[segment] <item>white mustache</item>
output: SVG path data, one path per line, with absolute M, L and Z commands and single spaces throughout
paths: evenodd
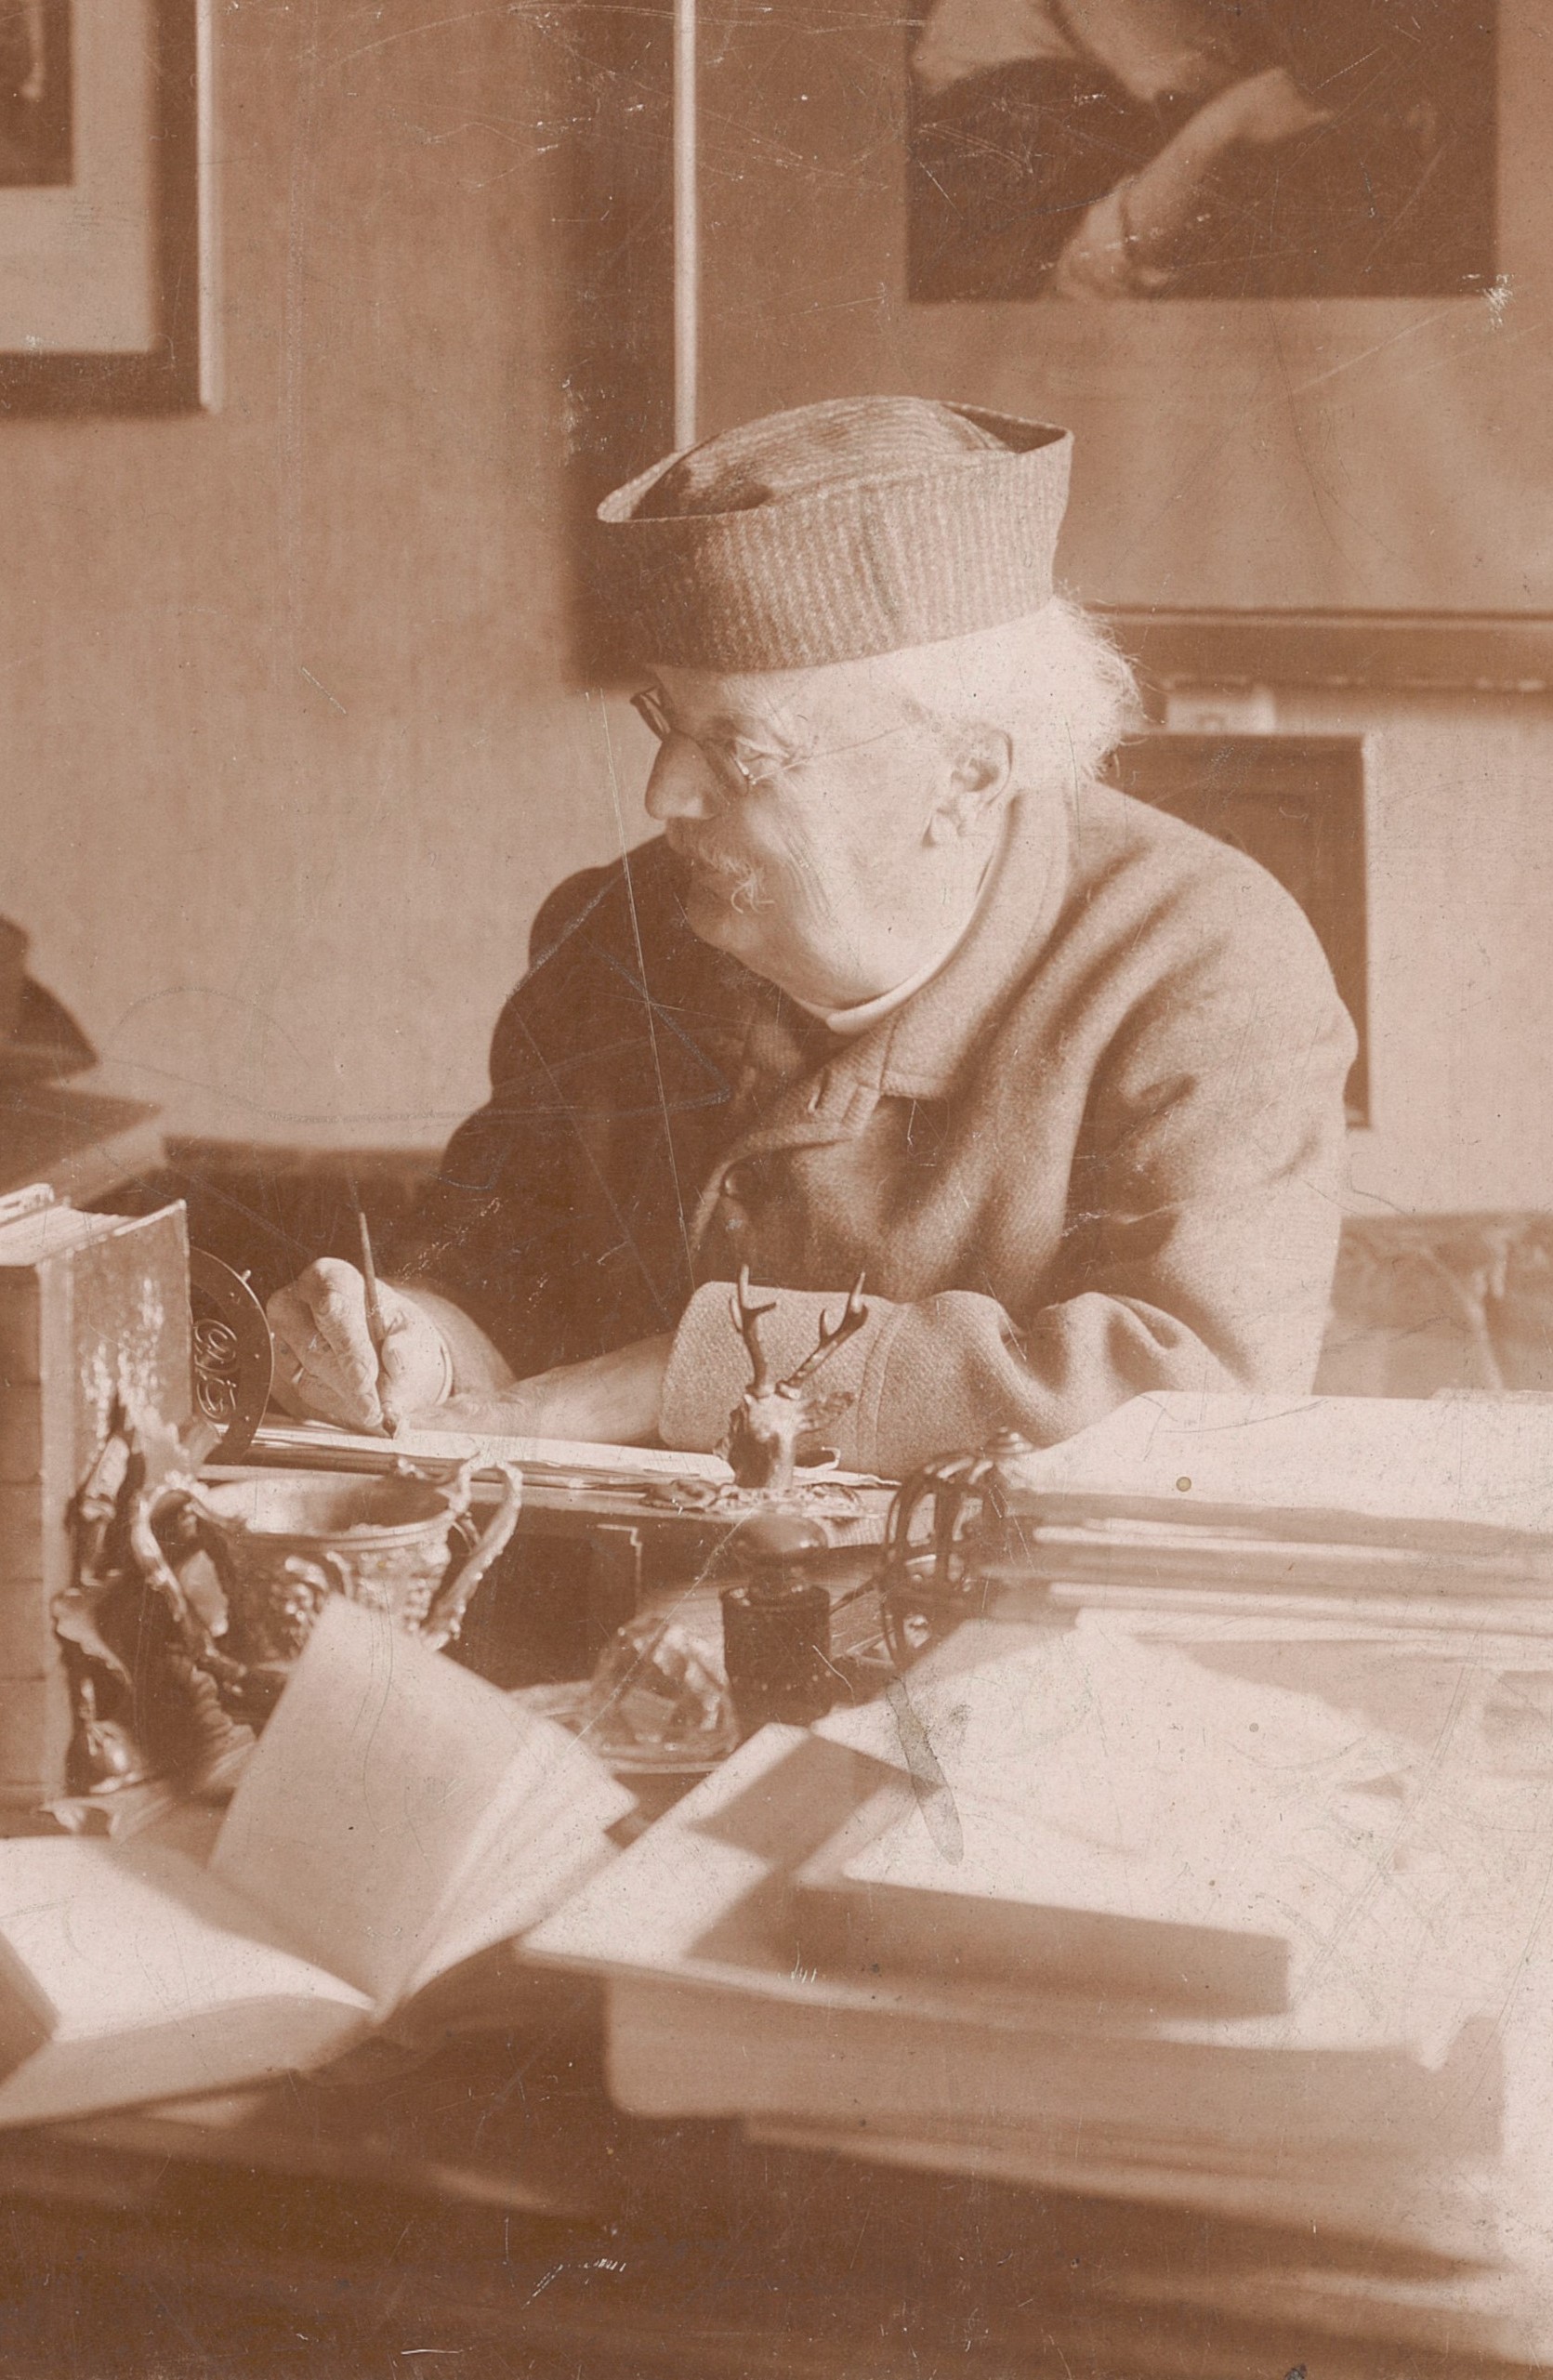
M 731 908 L 748 913 L 768 905 L 760 871 L 747 861 L 708 847 L 697 847 L 685 838 L 676 836 L 671 831 L 666 838 L 677 857 L 720 885 Z

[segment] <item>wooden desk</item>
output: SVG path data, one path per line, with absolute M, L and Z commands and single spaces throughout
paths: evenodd
M 454 1656 L 506 1689 L 587 1676 L 616 1628 L 648 1606 L 673 1611 L 715 1640 L 721 1636 L 717 1590 L 737 1569 L 737 1532 L 747 1513 L 680 1507 L 653 1492 L 654 1481 L 624 1471 L 616 1483 L 525 1466 L 523 1504 L 514 1540 L 475 1594 Z M 880 1483 L 849 1493 L 849 1511 L 829 1519 L 836 1544 L 814 1565 L 833 1597 L 833 1650 L 847 1657 L 878 1635 L 876 1598 L 864 1593 L 875 1577 L 893 1490 Z M 268 1474 L 277 1463 L 251 1458 L 246 1464 L 209 1468 L 203 1476 L 223 1483 Z M 296 1467 L 347 1470 L 354 1459 L 349 1453 L 333 1453 L 326 1443 L 296 1458 Z M 490 1482 L 476 1480 L 476 1512 L 493 1507 L 498 1492 Z M 375 1468 L 386 1468 L 394 1450 L 384 1447 Z
M 0 2138 L 0 2371 L 30 2380 L 211 2380 L 286 2373 L 333 2380 L 445 2368 L 471 2380 L 1282 2380 L 1303 2367 L 1310 2380 L 1484 2380 L 1518 2369 L 1467 2347 L 1452 2357 L 1325 2336 L 1304 2316 L 1251 2321 L 1231 2310 L 1239 2288 L 1270 2272 L 1297 2283 L 1310 2242 L 1192 2216 L 865 2168 L 836 2158 L 750 2148 L 730 2126 L 631 2124 L 611 2111 L 601 2084 L 596 2005 L 586 1991 L 530 1979 L 508 2031 L 447 2045 L 425 2058 L 374 2048 L 334 2074 L 214 2110 L 205 2124 L 141 2115 Z M 1143 2301 L 1196 2288 L 1213 2302 L 1194 2311 Z M 1417 2270 L 1405 2284 L 1450 2302 L 1451 2281 Z M 1347 2275 L 1362 2300 L 1363 2266 Z
M 1478 2380 L 1528 2370 L 1493 2353 L 1493 2292 L 1460 2268 L 1180 2211 L 868 2166 L 834 2155 L 753 2145 L 733 2125 L 632 2124 L 613 2114 L 603 2088 L 598 2003 L 588 1988 L 507 1972 L 485 2034 L 414 2050 L 373 2046 L 333 2072 L 204 2114 L 152 2113 L 0 2137 L 0 2380 L 224 2380 L 230 2374 L 351 2380 L 438 2365 L 484 2380 Z M 1391 2343 L 1409 2315 L 1452 2350 Z M 573 1571 L 586 1529 L 562 1500 Z
M 59 1197 L 84 1206 L 104 1199 L 122 1185 L 159 1167 L 165 1151 L 157 1107 L 116 1092 L 109 1080 L 95 1073 L 66 1084 L 50 1082 L 5 1085 L 0 1094 L 0 1192 L 37 1182 L 46 1183 Z

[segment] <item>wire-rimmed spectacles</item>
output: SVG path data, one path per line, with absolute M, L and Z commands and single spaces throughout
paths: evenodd
M 736 796 L 750 793 L 760 781 L 761 772 L 744 762 L 731 743 L 722 738 L 694 735 L 676 725 L 656 688 L 638 690 L 631 696 L 632 706 L 661 744 L 679 736 L 696 746 L 726 791 Z

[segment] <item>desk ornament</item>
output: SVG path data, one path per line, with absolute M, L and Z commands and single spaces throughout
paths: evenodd
M 707 1773 L 736 1747 L 739 1732 L 727 1688 L 696 1629 L 669 1612 L 644 1611 L 616 1630 L 586 1687 L 552 1690 L 552 1707 L 616 1774 L 689 1776 Z
M 823 1480 L 799 1482 L 796 1477 L 801 1447 L 842 1410 L 850 1398 L 815 1396 L 812 1385 L 825 1363 L 868 1321 L 861 1273 L 834 1323 L 822 1314 L 816 1346 L 786 1378 L 777 1378 L 760 1335 L 760 1321 L 773 1307 L 753 1302 L 748 1267 L 741 1268 L 730 1310 L 751 1358 L 752 1380 L 731 1413 L 725 1452 L 735 1480 L 718 1494 L 717 1510 L 740 1519 L 726 1554 L 730 1565 L 744 1572 L 721 1591 L 724 1665 L 740 1733 L 746 1736 L 771 1720 L 805 1726 L 833 1707 L 841 1681 L 830 1660 L 831 1598 L 808 1564 L 833 1544 L 825 1518 L 849 1517 L 862 1508 L 853 1491 Z
M 863 1275 L 859 1275 L 834 1326 L 822 1316 L 817 1346 L 785 1379 L 777 1380 L 760 1337 L 759 1323 L 774 1304 L 756 1305 L 751 1301 L 748 1266 L 742 1268 L 731 1305 L 732 1318 L 743 1337 L 752 1362 L 752 1381 L 731 1413 L 726 1452 L 737 1488 L 777 1500 L 803 1493 L 795 1481 L 801 1442 L 811 1438 L 851 1400 L 816 1397 L 809 1392 L 816 1375 L 830 1359 L 867 1321 L 867 1308 L 862 1301 Z
M 468 1541 L 476 1463 L 427 1465 L 402 1460 L 379 1478 L 266 1470 L 207 1486 L 177 1475 L 138 1498 L 131 1516 L 132 1546 L 147 1583 L 176 1620 L 184 1643 L 213 1681 L 226 1711 L 256 1727 L 267 1718 L 327 1598 L 336 1594 L 382 1612 L 436 1650 L 455 1639 L 475 1590 L 513 1534 L 521 1506 L 521 1476 L 507 1464 L 491 1466 L 503 1484 L 498 1508 L 460 1562 L 449 1557 L 455 1532 Z M 180 1549 L 208 1556 L 225 1608 L 221 1621 L 213 1624 L 186 1591 L 176 1557 Z
M 1013 1466 L 1036 1450 L 1016 1431 L 1006 1428 L 976 1453 L 936 1458 L 905 1478 L 891 1507 L 879 1586 L 886 1643 L 898 1669 L 905 1669 L 967 1619 L 982 1616 L 990 1583 L 984 1568 L 1004 1547 L 1011 1528 L 1010 1499 L 1017 1483 Z
M 850 1395 L 813 1396 L 810 1387 L 823 1364 L 868 1321 L 860 1273 L 834 1326 L 822 1316 L 817 1345 L 787 1377 L 777 1379 L 760 1336 L 759 1322 L 773 1306 L 752 1303 L 748 1268 L 743 1267 L 730 1305 L 731 1316 L 750 1356 L 753 1378 L 730 1414 L 729 1433 L 721 1450 L 733 1474 L 731 1482 L 718 1483 L 692 1477 L 668 1479 L 652 1484 L 653 1500 L 681 1511 L 701 1511 L 733 1522 L 780 1506 L 801 1506 L 817 1517 L 850 1520 L 862 1515 L 863 1505 L 852 1486 L 820 1476 L 800 1480 L 796 1475 L 801 1463 L 815 1468 L 836 1462 L 835 1454 L 817 1449 L 818 1433 L 850 1403 Z
M 823 1525 L 800 1513 L 778 1509 L 742 1524 L 730 1553 L 744 1569 L 746 1575 L 723 1589 L 720 1598 L 727 1677 L 743 1736 L 770 1722 L 807 1726 L 832 1709 L 844 1684 L 831 1660 L 831 1598 L 825 1585 L 806 1571 L 806 1558 L 827 1548 L 829 1540 Z
M 230 1782 L 251 1745 L 251 1734 L 224 1711 L 215 1683 L 198 1658 L 198 1637 L 188 1614 L 208 1625 L 219 1616 L 206 1565 L 179 1582 L 178 1608 L 149 1590 L 134 1536 L 134 1516 L 191 1458 L 191 1444 L 145 1411 L 135 1416 L 117 1400 L 107 1416 L 107 1435 L 69 1509 L 72 1577 L 52 1601 L 51 1617 L 70 1695 L 72 1729 L 62 1778 L 64 1795 L 44 1805 L 72 1832 L 132 1831 L 138 1819 L 161 1808 L 169 1790 L 206 1791 Z M 210 1424 L 195 1422 L 194 1446 L 210 1436 Z
M 245 1455 L 267 1409 L 273 1379 L 273 1346 L 263 1307 L 247 1279 L 202 1249 L 191 1248 L 189 1261 L 194 1397 L 201 1415 L 220 1433 L 206 1460 L 220 1465 L 236 1464 Z

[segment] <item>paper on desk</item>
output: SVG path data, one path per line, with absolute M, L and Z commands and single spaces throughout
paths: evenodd
M 1543 1900 L 1553 1887 L 1553 1778 L 1490 1775 L 1470 1725 L 1427 1746 L 1392 1736 L 1317 1696 L 1206 1670 L 1175 1649 L 1139 1644 L 1104 1613 L 1085 1613 L 1073 1630 L 1029 1637 L 975 1622 L 917 1666 L 888 1699 L 822 1720 L 816 1732 L 910 1770 L 924 1791 L 902 1828 L 862 1856 L 856 1872 L 938 1891 L 1037 1897 L 1055 1882 L 1121 1913 L 1278 1937 L 1288 1943 L 1291 2018 L 1268 2020 L 1268 2032 L 1412 2040 L 1427 2058 L 1441 2058 L 1467 2019 L 1498 2011 L 1538 1932 Z
M 474 1460 L 548 1472 L 608 1473 L 625 1478 L 694 1478 L 717 1485 L 731 1484 L 733 1475 L 727 1462 L 717 1454 L 599 1442 L 405 1427 L 391 1440 L 380 1435 L 357 1435 L 321 1422 L 264 1424 L 256 1436 L 256 1447 L 276 1453 L 293 1453 L 301 1463 L 322 1453 L 361 1453 L 381 1460 L 387 1453 L 419 1459 Z M 800 1480 L 821 1485 L 888 1487 L 894 1483 L 865 1474 L 817 1467 L 799 1473 Z
M 600 1470 L 648 1477 L 697 1477 L 718 1484 L 732 1480 L 728 1464 L 717 1455 L 587 1441 L 407 1428 L 390 1440 L 380 1435 L 358 1435 L 322 1422 L 265 1424 L 257 1434 L 256 1445 L 277 1452 L 295 1452 L 300 1459 L 325 1450 L 383 1456 L 386 1452 L 419 1459 L 475 1460 L 556 1470 Z
M 1553 1400 L 1278 1397 L 1174 1392 L 1143 1394 L 1065 1442 L 1019 1458 L 1010 1474 L 1029 1492 L 1155 1498 L 1185 1524 L 1201 1506 L 1244 1506 L 1253 1515 L 1271 1510 L 1344 1513 L 1409 1525 L 1411 1544 L 1428 1522 L 1473 1523 L 1536 1536 L 1553 1532 Z

